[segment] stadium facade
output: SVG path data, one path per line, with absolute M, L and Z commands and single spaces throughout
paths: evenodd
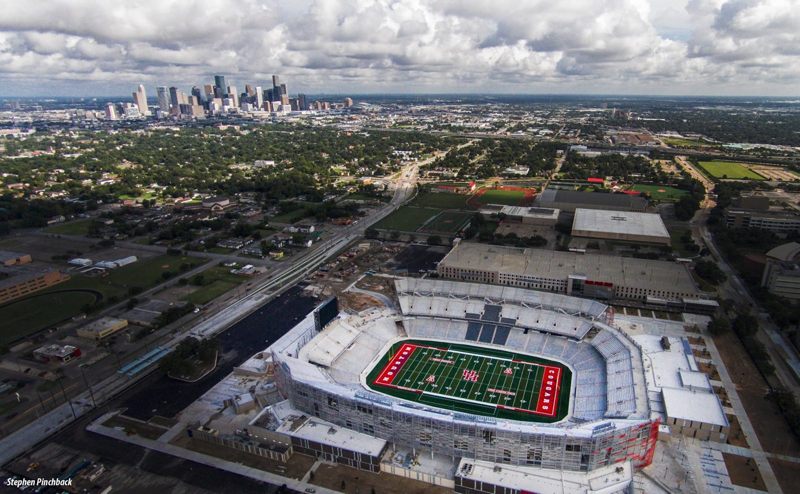
M 613 327 L 613 312 L 604 304 L 591 300 L 518 288 L 448 281 L 402 278 L 395 282 L 400 310 L 374 309 L 335 320 L 321 331 L 312 324 L 298 326 L 271 347 L 278 387 L 294 408 L 310 416 L 423 453 L 444 455 L 456 462 L 462 459 L 549 469 L 588 472 L 620 463 L 642 468 L 652 461 L 659 425 L 649 409 L 641 351 L 634 341 Z M 463 412 L 399 398 L 368 389 L 366 377 L 395 343 L 409 338 L 468 344 L 494 350 L 502 349 L 564 363 L 572 372 L 569 412 L 564 419 L 553 423 L 527 422 Z

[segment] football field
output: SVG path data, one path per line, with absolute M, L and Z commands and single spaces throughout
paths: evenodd
M 526 421 L 551 422 L 560 420 L 567 414 L 571 373 L 563 364 L 530 356 L 475 346 L 428 341 L 406 340 L 393 346 L 368 375 L 368 383 L 372 389 L 394 396 L 454 411 Z

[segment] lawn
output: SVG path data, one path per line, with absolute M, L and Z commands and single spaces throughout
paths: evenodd
M 671 227 L 669 230 L 671 240 L 671 244 L 673 251 L 677 252 L 680 257 L 688 258 L 696 256 L 699 252 L 688 250 L 683 240 L 684 235 L 690 232 L 690 228 Z
M 764 180 L 764 177 L 752 171 L 743 164 L 734 162 L 714 160 L 715 161 L 703 161 L 699 162 L 700 166 L 715 178 Z
M 234 288 L 243 282 L 246 278 L 236 275 L 230 273 L 230 268 L 215 266 L 203 272 L 203 285 L 199 287 L 194 291 L 186 296 L 185 300 L 195 305 L 203 305 Z
M 451 235 L 457 233 L 463 228 L 469 225 L 470 220 L 475 213 L 471 213 L 458 211 L 443 211 L 426 224 L 419 231 L 427 233 L 439 233 Z
M 0 307 L 0 341 L 7 342 L 32 334 L 79 314 L 85 305 L 94 302 L 95 296 L 88 292 L 93 292 L 104 300 L 115 299 L 120 301 L 128 297 L 130 288 L 137 287 L 144 291 L 166 280 L 163 273 L 169 272 L 173 278 L 182 272 L 181 266 L 185 264 L 184 271 L 203 263 L 203 258 L 164 255 L 131 264 L 108 272 L 106 277 L 90 277 L 79 274 L 73 274 L 71 279 L 42 291 Z
M 520 205 L 525 196 L 524 191 L 514 190 L 492 189 L 486 189 L 477 199 L 483 204 L 498 204 L 516 206 Z
M 681 147 L 692 148 L 696 147 L 707 146 L 711 144 L 706 142 L 698 139 L 691 139 L 675 137 L 665 137 L 660 139 L 666 144 L 673 147 Z
M 83 306 L 91 303 L 96 299 L 91 293 L 74 291 L 66 292 L 35 294 L 24 299 L 12 302 L 0 307 L 0 346 L 4 345 L 70 318 L 78 314 Z
M 344 200 L 367 201 L 372 201 L 389 202 L 390 197 L 382 195 L 371 195 L 360 193 L 351 193 L 344 197 Z
M 367 384 L 373 390 L 400 398 L 451 410 L 478 415 L 533 422 L 553 422 L 564 419 L 568 411 L 572 372 L 565 366 L 557 362 L 531 356 L 476 346 L 419 340 L 404 340 L 393 345 L 371 370 L 367 378 Z M 492 334 L 501 329 L 491 325 L 482 325 L 481 338 L 488 328 Z
M 57 224 L 52 225 L 47 227 L 45 231 L 48 233 L 68 235 L 87 235 L 91 220 L 87 219 L 80 220 Z
M 309 211 L 304 207 L 300 207 L 285 213 L 271 217 L 269 222 L 282 223 L 293 223 L 302 219 L 309 215 Z
M 403 206 L 380 221 L 373 226 L 375 229 L 414 232 L 419 228 L 427 221 L 439 213 L 438 209 L 423 208 L 407 206 Z
M 446 192 L 430 192 L 419 194 L 410 204 L 410 206 L 419 207 L 428 207 L 444 209 L 465 209 L 467 199 L 471 196 Z
M 639 184 L 637 184 L 631 187 L 632 190 L 649 194 L 652 199 L 658 201 L 677 201 L 684 195 L 688 194 L 687 191 L 668 186 Z

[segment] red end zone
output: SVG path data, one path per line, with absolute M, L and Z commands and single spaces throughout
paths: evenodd
M 392 357 L 389 362 L 374 381 L 375 384 L 391 386 L 394 379 L 402 367 L 416 350 L 417 346 L 410 344 L 404 344 Z
M 544 374 L 542 378 L 542 384 L 540 388 L 539 395 L 536 407 L 535 412 L 543 415 L 554 416 L 558 408 L 558 399 L 561 381 L 561 368 L 549 366 L 544 366 Z

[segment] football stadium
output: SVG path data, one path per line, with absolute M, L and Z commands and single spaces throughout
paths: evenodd
M 640 468 L 651 463 L 660 423 L 650 409 L 641 347 L 613 325 L 613 308 L 594 300 L 526 289 L 435 279 L 396 278 L 394 308 L 371 308 L 357 314 L 342 315 L 325 324 L 301 323 L 271 347 L 277 386 L 294 408 L 304 414 L 421 454 L 438 455 L 460 465 L 455 482 L 463 482 L 465 492 L 484 462 L 563 471 L 586 472 Z

